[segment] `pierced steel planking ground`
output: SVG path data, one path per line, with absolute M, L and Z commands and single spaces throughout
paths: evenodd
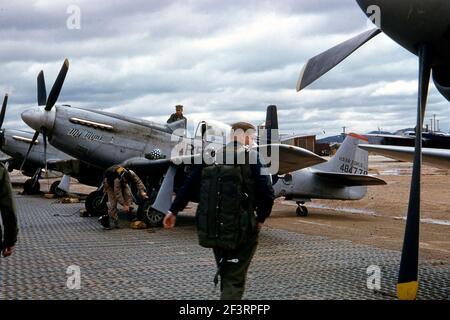
M 154 232 L 129 229 L 124 221 L 122 230 L 103 231 L 95 218 L 80 218 L 79 210 L 84 204 L 60 204 L 42 197 L 16 196 L 19 215 L 20 234 L 17 249 L 12 257 L 0 260 L 0 299 L 217 299 L 218 293 L 212 282 L 215 271 L 212 253 L 198 245 L 192 218 L 180 219 L 181 226 L 173 230 L 158 229 Z M 380 249 L 340 240 L 331 240 L 324 237 L 308 236 L 282 230 L 265 228 L 262 232 L 258 249 L 249 271 L 246 299 L 395 299 L 395 288 L 400 256 L 400 252 Z M 449 299 L 450 269 L 448 265 L 435 265 L 431 262 L 421 261 L 419 299 Z M 366 268 L 371 265 L 378 265 L 381 269 L 381 291 L 368 290 Z M 69 275 L 65 273 L 69 265 L 78 265 L 81 269 L 81 289 L 68 289 L 66 285 Z

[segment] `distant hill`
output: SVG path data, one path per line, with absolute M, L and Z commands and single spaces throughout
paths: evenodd
M 339 135 L 331 136 L 316 140 L 318 144 L 319 143 L 326 143 L 330 144 L 337 143 L 341 143 L 344 141 L 345 137 L 345 135 L 341 134 Z
M 392 134 L 391 132 L 385 131 L 370 131 L 372 132 L 368 132 L 368 134 Z

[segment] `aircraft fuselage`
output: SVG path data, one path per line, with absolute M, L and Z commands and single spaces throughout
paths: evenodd
M 131 158 L 142 157 L 158 148 L 166 157 L 170 157 L 171 147 L 170 141 L 172 132 L 167 131 L 166 127 L 137 119 L 132 119 L 99 111 L 93 111 L 80 108 L 55 106 L 55 117 L 49 141 L 55 147 L 76 158 L 86 162 L 98 168 L 103 169 L 115 164 L 121 163 Z

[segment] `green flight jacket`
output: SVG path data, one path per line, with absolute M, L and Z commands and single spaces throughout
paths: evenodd
M 167 123 L 171 123 L 181 120 L 185 120 L 185 125 L 187 122 L 187 118 L 182 115 L 181 117 L 178 117 L 176 113 L 175 113 L 171 114 L 171 115 L 167 121 Z
M 1 226 L 0 229 L 0 250 L 3 250 L 5 248 L 12 247 L 16 243 L 18 231 L 17 222 L 16 210 L 13 197 L 12 196 L 12 189 L 10 181 L 9 175 L 3 164 L 0 163 L 0 211 L 3 225 L 4 229 L 4 234 L 3 236 Z

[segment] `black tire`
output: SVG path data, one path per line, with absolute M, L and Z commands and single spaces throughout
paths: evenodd
M 63 190 L 59 188 L 58 187 L 61 181 L 59 180 L 54 182 L 53 182 L 50 187 L 50 192 L 58 197 L 63 197 L 67 195 L 67 193 Z
M 88 213 L 92 216 L 99 216 L 104 215 L 108 213 L 107 202 L 107 196 L 101 191 L 92 191 L 87 197 L 85 203 L 85 207 Z
M 151 207 L 152 203 L 151 201 L 145 201 L 140 208 L 142 217 L 143 217 L 145 223 L 150 227 L 161 227 L 165 215 L 164 214 L 160 212 L 155 210 Z
M 63 190 L 58 187 L 56 187 L 55 194 L 58 197 L 66 197 L 67 195 L 67 193 Z
M 56 181 L 51 184 L 49 192 L 52 194 L 56 195 L 57 197 L 61 197 L 66 196 L 66 192 L 61 189 L 58 188 L 59 185 L 61 181 L 59 180 L 57 181 Z
M 39 194 L 40 190 L 40 184 L 38 180 L 35 184 L 33 179 L 27 179 L 24 184 L 23 187 L 24 194 L 29 195 L 34 195 Z
M 308 214 L 308 209 L 304 206 L 298 206 L 296 210 L 296 212 L 297 216 L 306 217 Z

